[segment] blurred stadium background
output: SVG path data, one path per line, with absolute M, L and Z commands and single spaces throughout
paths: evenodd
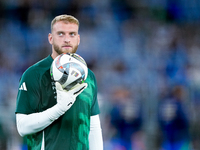
M 96 75 L 99 91 L 98 95 L 101 112 L 101 120 L 105 150 L 128 150 L 128 146 L 133 150 L 172 150 L 169 146 L 171 143 L 175 145 L 184 145 L 180 148 L 173 148 L 173 150 L 199 150 L 200 146 L 200 52 L 200 1 L 194 0 L 83 0 L 0 0 L 0 116 L 0 150 L 22 150 L 24 142 L 17 132 L 15 122 L 15 113 L 14 115 L 19 80 L 24 70 L 28 67 L 51 53 L 51 48 L 48 42 L 47 36 L 50 31 L 50 22 L 56 15 L 63 14 L 71 14 L 78 18 L 80 22 L 80 28 L 81 42 L 78 52 L 87 62 L 89 67 Z

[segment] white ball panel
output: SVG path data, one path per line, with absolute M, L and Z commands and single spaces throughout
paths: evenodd
M 60 64 L 63 64 L 71 62 L 71 60 L 70 62 L 71 56 L 67 55 L 63 55 L 60 59 Z
M 52 74 L 53 72 L 53 77 L 55 81 L 61 80 L 60 79 L 63 75 L 63 73 L 59 71 L 57 67 L 55 65 L 55 61 L 53 64 L 53 70 Z

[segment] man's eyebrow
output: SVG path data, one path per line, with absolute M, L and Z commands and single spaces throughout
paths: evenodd
M 69 32 L 69 34 L 73 34 L 77 35 L 79 33 L 75 31 L 71 31 L 73 32 Z
M 58 31 L 55 33 L 64 33 L 64 31 Z

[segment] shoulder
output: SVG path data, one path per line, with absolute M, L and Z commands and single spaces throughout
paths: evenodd
M 96 85 L 96 78 L 94 72 L 89 69 L 88 70 L 88 75 L 86 81 L 88 84 L 94 84 L 95 87 Z
M 88 69 L 88 77 L 86 78 L 92 78 L 90 79 L 96 80 L 96 78 L 94 72 L 92 70 Z
M 31 66 L 23 73 L 22 78 L 27 78 L 31 79 L 39 77 L 39 76 L 45 72 L 50 69 L 51 64 L 53 60 L 52 58 L 52 61 L 50 57 L 49 59 L 49 56 L 39 61 Z

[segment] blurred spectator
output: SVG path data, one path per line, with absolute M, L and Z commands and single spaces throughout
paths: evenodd
M 184 105 L 183 97 L 182 97 L 184 92 L 183 87 L 179 86 L 175 86 L 170 94 L 166 97 L 165 97 L 160 101 L 158 114 L 159 118 L 159 125 L 162 132 L 162 146 L 161 150 L 191 150 L 190 143 L 189 124 L 188 111 L 186 107 Z
M 113 150 L 117 149 L 126 150 L 137 150 L 142 149 L 141 145 L 137 144 L 138 138 L 141 138 L 142 120 L 142 114 L 141 103 L 133 97 L 132 97 L 131 93 L 132 92 L 125 88 L 120 88 L 115 90 L 113 94 L 112 104 L 111 113 L 110 111 L 111 120 L 111 124 L 114 129 L 115 129 L 115 133 L 112 139 L 113 145 L 114 146 Z

